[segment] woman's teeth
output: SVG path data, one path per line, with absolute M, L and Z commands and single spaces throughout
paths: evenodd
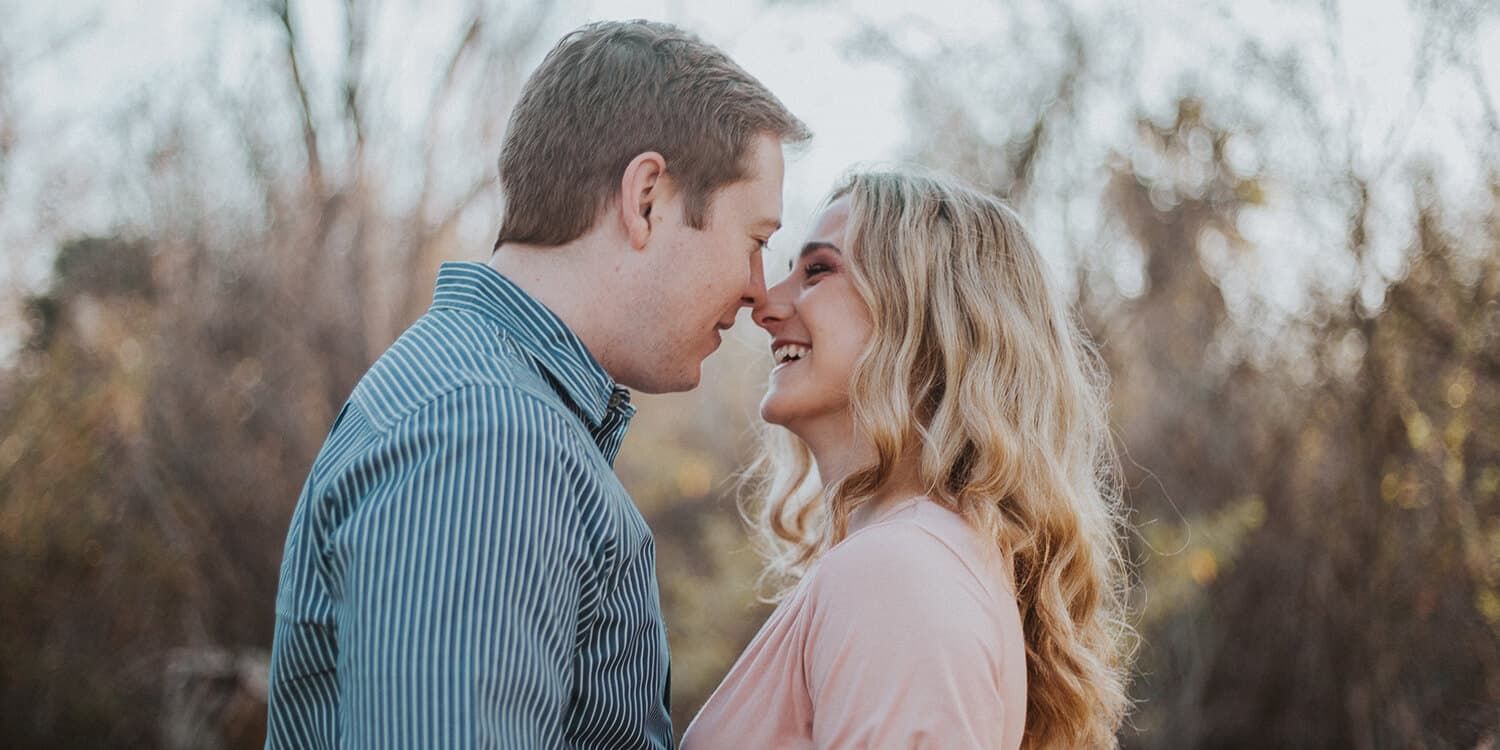
M 807 355 L 810 351 L 810 347 L 793 344 L 788 344 L 778 348 L 773 353 L 773 358 L 777 364 L 782 364 L 790 361 L 799 360 Z

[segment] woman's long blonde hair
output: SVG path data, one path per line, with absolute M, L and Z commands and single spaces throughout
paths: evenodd
M 877 462 L 824 487 L 806 445 L 783 428 L 769 427 L 751 475 L 759 479 L 746 515 L 759 534 L 769 579 L 789 584 L 846 534 L 850 512 L 871 499 L 891 476 L 898 458 L 920 449 L 920 478 L 931 498 L 957 512 L 996 544 L 1012 568 L 1029 659 L 1025 748 L 1113 747 L 1128 704 L 1125 687 L 1132 632 L 1125 619 L 1125 573 L 1117 466 L 1109 431 L 1104 373 L 1092 348 L 1048 280 L 1041 258 L 1013 212 L 997 200 L 950 178 L 903 169 L 853 173 L 829 198 L 850 197 L 846 254 L 854 284 L 874 319 L 871 341 L 852 375 L 850 398 L 856 431 L 873 439 Z

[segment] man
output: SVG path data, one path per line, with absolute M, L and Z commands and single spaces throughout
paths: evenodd
M 270 676 L 268 747 L 494 747 L 661 748 L 673 744 L 668 705 L 668 657 L 650 531 L 611 469 L 632 410 L 626 387 L 652 393 L 689 390 L 739 310 L 764 298 L 761 248 L 780 223 L 783 143 L 805 140 L 809 133 L 767 90 L 716 49 L 664 23 L 591 24 L 565 36 L 529 79 L 512 116 L 499 165 L 508 206 L 490 264 L 446 263 L 439 273 L 432 308 L 370 368 L 337 418 L 300 497 L 285 547 Z

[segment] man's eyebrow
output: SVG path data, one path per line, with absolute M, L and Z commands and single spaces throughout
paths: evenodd
M 781 229 L 782 223 L 779 219 L 773 218 L 764 218 L 755 222 L 752 226 L 757 229 L 765 229 L 772 233 Z

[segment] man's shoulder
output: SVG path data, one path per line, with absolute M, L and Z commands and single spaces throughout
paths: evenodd
M 420 410 L 429 410 L 435 405 L 471 400 L 480 394 L 503 394 L 507 397 L 487 400 L 487 408 L 472 415 L 474 419 L 503 421 L 518 408 L 540 407 L 565 417 L 567 408 L 526 355 L 500 328 L 478 316 L 463 311 L 441 310 L 427 313 L 410 327 L 375 362 L 357 384 L 349 400 L 359 406 L 377 430 L 385 431 Z

